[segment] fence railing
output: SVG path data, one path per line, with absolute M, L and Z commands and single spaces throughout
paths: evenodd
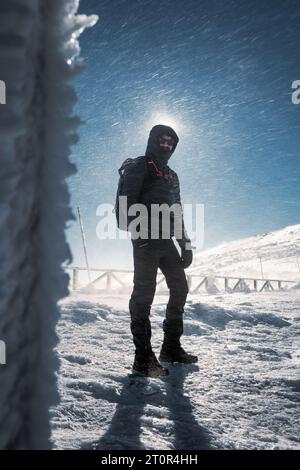
M 216 275 L 214 276 L 194 273 L 190 274 L 186 273 L 190 294 L 195 294 L 199 292 L 201 288 L 206 289 L 206 291 L 221 290 L 223 285 L 225 291 L 235 292 L 248 290 L 258 292 L 279 290 L 293 284 L 300 284 L 300 280 L 271 279 L 242 276 Z M 104 284 L 101 290 L 110 291 L 115 290 L 114 286 L 125 293 L 132 285 L 133 270 L 89 268 L 90 273 L 101 273 L 96 278 L 80 287 L 86 287 L 95 286 L 100 283 Z M 67 271 L 71 271 L 71 282 L 72 290 L 78 290 L 79 286 L 79 272 L 87 272 L 87 268 L 81 267 L 72 267 L 64 267 Z M 159 293 L 168 293 L 167 288 L 163 289 L 160 288 L 165 281 L 163 274 L 158 271 L 157 286 L 159 286 Z M 126 280 L 127 274 L 131 274 L 131 278 Z M 219 280 L 221 281 L 221 288 Z

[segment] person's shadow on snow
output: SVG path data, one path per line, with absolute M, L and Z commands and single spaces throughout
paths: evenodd
M 172 435 L 165 440 L 172 443 L 175 450 L 204 450 L 210 448 L 210 439 L 209 432 L 198 423 L 194 415 L 194 410 L 189 398 L 184 392 L 184 380 L 187 375 L 198 371 L 197 364 L 187 365 L 169 365 L 170 375 L 163 379 L 165 386 L 156 380 L 150 379 L 127 379 L 120 393 L 116 409 L 109 427 L 99 441 L 87 444 L 81 448 L 85 449 L 106 450 L 136 450 L 149 449 L 146 436 L 141 443 L 142 421 L 145 405 L 168 408 L 167 416 L 173 423 Z M 158 431 L 153 428 L 153 435 L 157 438 Z
M 148 396 L 144 394 L 147 386 L 147 379 L 133 382 L 133 380 L 126 378 L 126 382 L 123 387 L 118 397 L 116 409 L 108 428 L 102 437 L 97 441 L 83 445 L 82 449 L 105 450 L 143 450 L 145 447 L 140 440 L 141 426 L 141 422 L 145 405 L 148 403 Z
M 174 450 L 206 450 L 211 448 L 210 442 L 211 440 L 208 430 L 199 424 L 194 414 L 195 408 L 193 407 L 189 397 L 184 391 L 184 380 L 187 375 L 193 373 L 199 373 L 199 367 L 195 364 L 186 365 L 180 364 L 169 365 L 170 374 L 167 379 L 166 384 L 166 390 L 167 394 L 166 398 L 170 412 L 170 418 L 174 424 Z

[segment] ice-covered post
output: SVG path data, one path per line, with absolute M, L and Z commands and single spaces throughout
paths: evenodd
M 5 104 L 0 106 L 0 241 L 0 287 L 1 291 L 0 314 L 0 338 L 5 344 L 6 364 L 0 366 L 0 449 L 27 450 L 47 449 L 51 447 L 49 408 L 59 402 L 56 379 L 59 362 L 54 349 L 57 343 L 55 328 L 59 317 L 57 302 L 68 294 L 69 280 L 62 266 L 64 262 L 71 262 L 72 258 L 65 234 L 65 228 L 68 221 L 74 219 L 70 206 L 70 197 L 66 180 L 76 169 L 69 159 L 71 148 L 78 140 L 77 129 L 80 122 L 74 115 L 76 97 L 73 82 L 82 68 L 81 60 L 77 59 L 80 51 L 77 39 L 85 27 L 94 25 L 96 18 L 76 14 L 79 0 L 1 0 L 0 29 L 0 63 L 1 79 L 8 85 L 6 90 L 1 86 L 2 95 L 6 91 Z

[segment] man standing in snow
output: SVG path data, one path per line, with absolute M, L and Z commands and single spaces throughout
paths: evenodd
M 168 369 L 162 366 L 157 359 L 151 347 L 151 324 L 149 319 L 150 311 L 155 292 L 157 271 L 159 267 L 166 279 L 170 294 L 166 312 L 166 317 L 163 323 L 164 338 L 159 359 L 166 362 L 192 363 L 197 362 L 198 358 L 185 352 L 180 343 L 180 338 L 183 332 L 183 314 L 188 288 L 184 269 L 191 265 L 193 257 L 190 240 L 185 232 L 182 214 L 180 220 L 181 227 L 180 236 L 174 231 L 175 221 L 174 213 L 169 210 L 169 233 L 167 237 L 162 228 L 161 216 L 158 223 L 159 229 L 158 239 L 151 237 L 154 220 L 150 213 L 153 205 L 163 204 L 170 208 L 174 204 L 181 206 L 179 182 L 177 174 L 168 165 L 168 160 L 174 152 L 178 143 L 179 139 L 176 133 L 171 127 L 163 125 L 155 125 L 150 132 L 145 156 L 134 159 L 131 164 L 124 168 L 122 192 L 122 196 L 126 196 L 128 209 L 135 203 L 143 204 L 147 209 L 148 213 L 147 226 L 147 237 L 137 236 L 132 236 L 134 263 L 134 286 L 129 305 L 131 320 L 131 330 L 135 347 L 135 358 L 133 366 L 133 372 L 148 376 L 163 376 L 168 374 Z M 136 216 L 128 216 L 128 230 L 133 233 L 131 225 Z M 181 257 L 171 237 L 175 235 L 181 249 Z

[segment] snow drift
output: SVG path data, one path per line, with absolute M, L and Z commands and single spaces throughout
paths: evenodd
M 49 406 L 57 402 L 55 373 L 59 363 L 53 352 L 57 340 L 54 330 L 58 316 L 57 301 L 68 294 L 68 277 L 61 268 L 61 263 L 71 261 L 71 256 L 64 232 L 66 222 L 73 218 L 69 203 L 69 195 L 65 179 L 76 170 L 69 160 L 70 148 L 77 140 L 76 130 L 80 120 L 72 114 L 76 96 L 71 82 L 81 68 L 77 38 L 84 28 L 95 24 L 96 18 L 76 14 L 79 0 L 18 0 L 1 0 L 0 11 L 0 77 L 6 84 L 6 105 L 0 105 L 1 166 L 0 173 L 0 340 L 5 341 L 7 352 L 6 365 L 0 365 L 0 449 L 37 449 L 49 447 Z
M 59 405 L 52 408 L 52 437 L 56 449 L 144 450 L 185 450 L 218 449 L 269 450 L 300 449 L 299 434 L 299 405 L 300 309 L 299 294 L 295 291 L 275 291 L 214 295 L 202 293 L 189 297 L 185 308 L 182 344 L 190 353 L 198 355 L 199 363 L 184 366 L 180 364 L 168 365 L 171 374 L 163 379 L 150 379 L 132 380 L 130 373 L 134 355 L 128 310 L 128 295 L 112 294 L 103 295 L 75 293 L 59 302 L 62 312 L 58 326 L 58 333 L 61 339 L 57 347 L 61 362 L 59 385 L 62 399 Z M 156 296 L 151 315 L 153 349 L 158 355 L 163 339 L 162 326 L 166 310 L 167 296 Z

